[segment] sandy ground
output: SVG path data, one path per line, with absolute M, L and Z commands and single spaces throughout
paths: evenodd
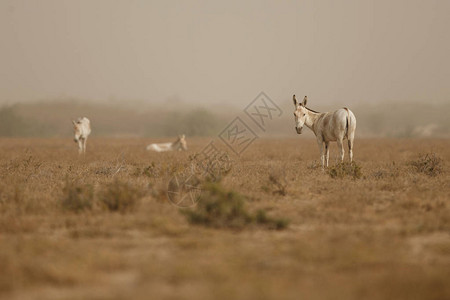
M 231 170 L 219 183 L 223 188 L 241 194 L 245 199 L 245 208 L 251 213 L 263 208 L 269 216 L 291 220 L 285 230 L 271 230 L 256 225 L 237 229 L 215 228 L 190 224 L 183 213 L 166 199 L 168 182 L 187 168 L 192 156 L 208 144 L 209 139 L 190 139 L 188 152 L 150 153 L 144 150 L 150 139 L 107 139 L 93 138 L 88 141 L 88 153 L 83 157 L 78 156 L 76 146 L 72 141 L 60 139 L 0 139 L 0 298 L 7 299 L 444 299 L 450 298 L 450 182 L 448 163 L 450 157 L 450 140 L 378 139 L 358 139 L 355 143 L 355 160 L 361 169 L 361 178 L 333 178 L 318 166 L 318 150 L 314 139 L 264 139 L 255 141 L 239 158 L 230 152 Z M 124 183 L 131 188 L 121 191 L 127 197 L 136 198 L 135 207 L 125 211 L 110 211 L 100 204 L 103 195 L 117 183 Z M 438 163 L 442 173 L 431 176 L 418 171 L 410 162 L 418 161 L 420 153 L 434 153 L 443 160 Z M 68 198 L 70 186 L 78 188 L 81 194 L 91 195 L 92 207 L 78 212 L 63 205 Z M 337 145 L 332 145 L 330 159 L 332 166 L 336 164 Z

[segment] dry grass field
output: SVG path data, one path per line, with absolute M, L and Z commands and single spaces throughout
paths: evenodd
M 187 166 L 190 157 L 208 143 L 209 139 L 189 139 L 189 151 L 176 153 L 150 153 L 143 150 L 149 139 L 102 139 L 94 137 L 88 140 L 86 157 L 78 157 L 76 146 L 70 139 L 0 139 L 0 298 L 5 299 L 450 299 L 450 140 L 356 139 L 354 155 L 361 173 L 360 179 L 345 175 L 332 177 L 318 166 L 317 142 L 307 139 L 259 139 L 238 158 L 234 156 L 231 171 L 215 186 L 224 194 L 242 201 L 242 210 L 254 219 L 263 210 L 268 218 L 289 220 L 287 227 L 260 226 L 258 222 L 229 227 L 192 224 L 185 210 L 172 205 L 166 197 L 168 181 Z M 433 161 L 431 156 L 418 160 L 421 154 L 433 153 L 442 159 Z M 334 166 L 337 149 L 333 143 L 330 158 Z M 210 194 L 205 194 L 200 201 L 206 201 Z

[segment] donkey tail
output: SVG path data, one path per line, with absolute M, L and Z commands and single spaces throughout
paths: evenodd
M 348 140 L 348 134 L 349 128 L 351 124 L 350 125 L 351 120 L 350 115 L 348 108 L 344 107 L 344 108 L 347 112 L 346 123 L 345 133 L 344 138 L 345 136 Z

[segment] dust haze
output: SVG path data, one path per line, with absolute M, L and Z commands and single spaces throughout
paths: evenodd
M 346 106 L 350 106 L 358 118 L 360 134 L 376 136 L 446 136 L 448 127 L 450 62 L 447 57 L 450 49 L 450 40 L 448 36 L 450 5 L 448 1 L 226 1 L 15 1 L 3 0 L 0 4 L 0 34 L 2 38 L 0 57 L 0 134 L 10 136 L 64 136 L 70 134 L 70 127 L 61 129 L 78 115 L 90 116 L 98 135 L 171 136 L 182 129 L 173 128 L 174 117 L 186 123 L 198 112 L 212 126 L 205 132 L 199 132 L 197 123 L 191 126 L 190 133 L 194 135 L 213 135 L 263 90 L 285 111 L 281 122 L 270 130 L 273 135 L 294 135 L 291 114 L 291 94 L 309 95 L 311 108 L 327 111 Z
M 450 299 L 450 61 L 450 1 L 446 0 L 251 0 L 239 1 L 161 0 L 0 0 L 0 300 L 71 299 L 178 299 L 182 300 L 313 299 L 385 300 Z M 322 146 L 325 133 L 306 129 L 299 136 L 295 130 L 293 94 L 300 100 L 307 94 L 309 109 L 322 112 L 348 107 L 357 118 L 355 147 L 344 141 L 344 161 L 340 140 Z M 79 152 L 72 121 L 87 116 L 93 132 L 81 136 L 86 151 Z M 177 152 L 175 137 L 185 133 L 188 146 Z M 326 167 L 320 162 L 325 155 L 330 162 Z M 350 121 L 345 132 L 348 140 Z

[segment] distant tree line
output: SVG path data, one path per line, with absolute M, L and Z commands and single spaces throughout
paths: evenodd
M 94 135 L 103 136 L 126 135 L 154 137 L 174 136 L 180 134 L 185 134 L 189 136 L 210 136 L 216 134 L 222 123 L 216 114 L 205 109 L 199 108 L 178 111 L 170 110 L 151 110 L 141 113 L 125 109 L 106 107 L 102 109 L 97 106 L 89 107 L 89 105 L 80 107 L 74 105 L 63 108 L 44 104 L 40 108 L 34 104 L 17 104 L 0 107 L 0 136 L 7 137 L 50 137 L 67 136 L 72 133 L 72 127 L 71 120 L 79 116 L 86 116 L 91 119 Z
M 27 119 L 19 114 L 18 110 L 16 105 L 10 105 L 8 106 L 4 106 L 0 108 L 0 136 L 9 137 L 24 137 L 35 136 L 40 135 L 41 132 L 45 132 L 44 128 L 45 128 L 44 124 L 40 124 L 39 122 Z
M 131 104 L 121 106 L 113 103 L 84 102 L 77 100 L 63 100 L 59 101 L 47 101 L 0 106 L 0 137 L 68 137 L 72 135 L 72 120 L 78 117 L 85 116 L 91 120 L 93 131 L 92 136 L 172 137 L 180 134 L 185 134 L 189 137 L 196 136 L 216 136 L 232 120 L 242 112 L 234 108 L 219 108 L 215 106 L 199 108 L 183 103 L 160 105 L 159 106 Z M 450 120 L 447 116 L 450 112 L 450 104 L 446 103 L 436 104 L 422 104 L 392 103 L 387 110 L 384 103 L 378 104 L 362 104 L 351 106 L 357 118 L 357 136 L 386 136 L 399 138 L 412 137 L 449 137 Z M 281 117 L 268 120 L 267 130 L 263 136 L 280 136 L 296 138 L 297 136 L 293 127 L 292 104 L 289 100 L 283 108 L 284 113 Z M 244 120 L 251 128 L 255 126 L 252 121 L 244 116 Z

